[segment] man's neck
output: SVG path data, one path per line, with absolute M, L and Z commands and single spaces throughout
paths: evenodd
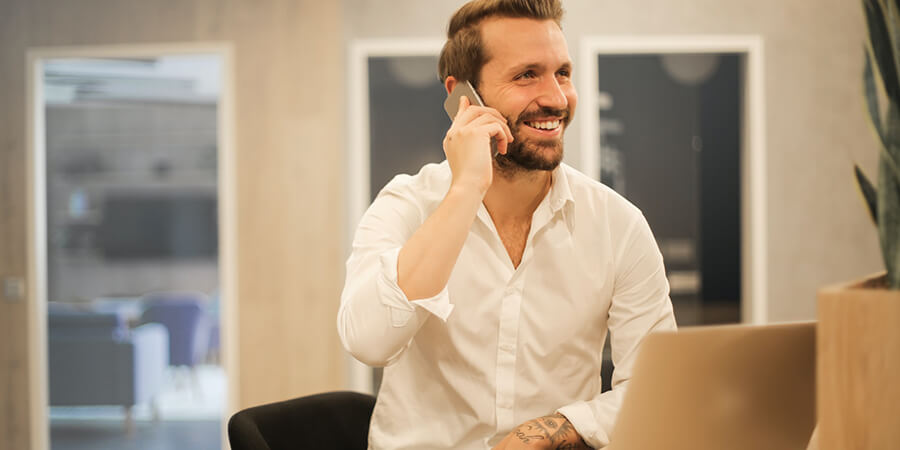
M 512 174 L 502 173 L 495 168 L 493 181 L 483 200 L 485 206 L 496 225 L 500 225 L 513 221 L 530 220 L 537 207 L 549 191 L 551 185 L 552 171 L 523 171 Z

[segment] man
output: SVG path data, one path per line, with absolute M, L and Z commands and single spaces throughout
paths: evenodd
M 606 446 L 640 340 L 652 331 L 676 328 L 662 260 L 643 215 L 620 195 L 563 164 L 563 132 L 573 117 L 577 99 L 571 77 L 572 64 L 560 25 L 563 11 L 558 0 L 474 0 L 458 10 L 451 20 L 439 68 L 447 93 L 466 79 L 474 85 L 487 107 L 475 106 L 465 96 L 442 144 L 448 161 L 424 166 L 416 176 L 398 175 L 382 191 L 361 220 L 347 265 L 347 277 L 337 323 L 344 347 L 360 361 L 373 366 L 385 366 L 384 378 L 370 426 L 369 445 L 375 449 L 482 448 L 582 448 Z M 601 394 L 600 369 L 607 328 L 610 333 L 615 370 L 612 391 Z M 492 138 L 500 154 L 491 157 Z

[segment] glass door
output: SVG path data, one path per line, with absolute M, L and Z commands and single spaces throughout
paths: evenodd
M 181 54 L 153 57 L 44 59 L 41 66 L 45 139 L 47 349 L 50 439 L 52 449 L 143 449 L 170 448 L 221 449 L 221 422 L 226 409 L 226 379 L 220 358 L 219 172 L 218 111 L 221 104 L 222 57 L 212 54 Z

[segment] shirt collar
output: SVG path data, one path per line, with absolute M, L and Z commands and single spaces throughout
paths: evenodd
M 549 205 L 554 214 L 567 205 L 574 205 L 574 200 L 566 174 L 565 165 L 562 163 L 554 169 L 552 173 L 552 182 L 550 190 L 548 194 Z
M 551 172 L 551 185 L 550 190 L 541 204 L 546 206 L 539 206 L 538 208 L 549 206 L 551 216 L 556 214 L 563 210 L 563 215 L 566 221 L 568 227 L 572 232 L 573 224 L 573 219 L 574 197 L 572 194 L 566 173 L 566 166 L 562 163 Z M 476 216 L 489 227 L 493 229 L 494 225 L 483 203 L 480 206 Z

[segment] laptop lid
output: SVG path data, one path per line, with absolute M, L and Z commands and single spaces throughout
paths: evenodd
M 689 449 L 694 450 L 805 449 L 815 425 L 815 322 L 758 326 L 734 325 L 685 328 L 676 332 L 662 332 L 649 335 L 642 345 L 611 438 L 610 450 L 626 450 Z

